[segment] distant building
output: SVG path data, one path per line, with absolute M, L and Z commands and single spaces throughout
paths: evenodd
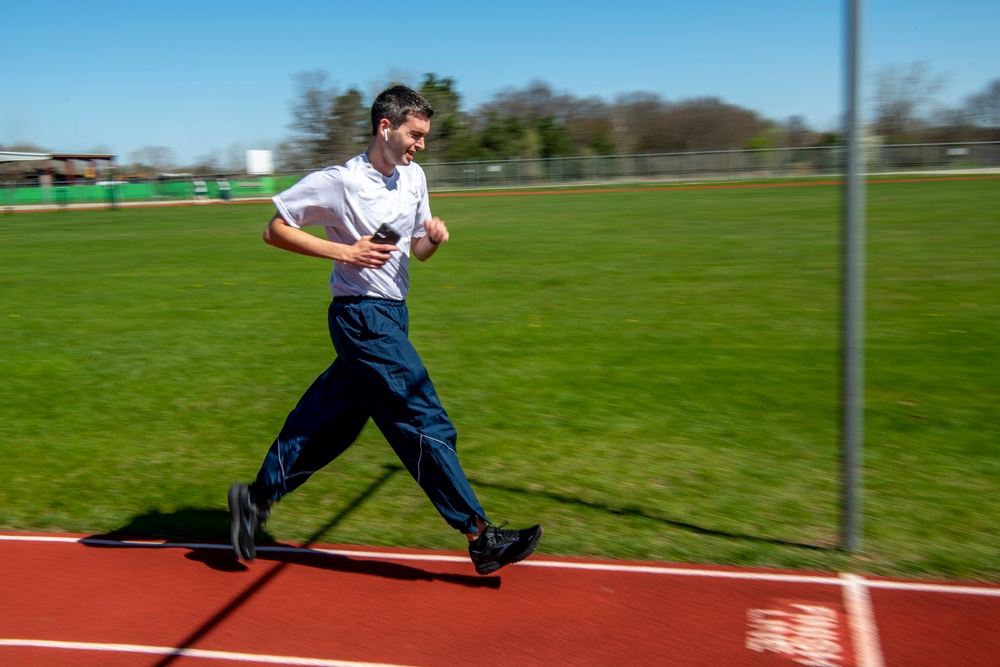
M 111 154 L 61 153 L 47 153 L 0 151 L 0 165 L 4 179 L 19 180 L 23 179 L 38 180 L 41 185 L 49 185 L 54 181 L 74 184 L 78 179 L 78 174 L 82 173 L 84 179 L 94 180 L 113 170 L 118 156 Z

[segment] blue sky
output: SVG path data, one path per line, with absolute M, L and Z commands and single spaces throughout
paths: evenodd
M 799 114 L 818 130 L 834 129 L 843 106 L 844 19 L 846 0 L 704 0 L 697 2 L 511 1 L 479 5 L 428 0 L 422 3 L 256 2 L 53 2 L 14 2 L 2 11 L 5 68 L 0 89 L 0 145 L 29 142 L 54 151 L 105 151 L 119 154 L 124 162 L 143 146 L 167 146 L 182 164 L 213 154 L 224 164 L 247 148 L 268 148 L 288 137 L 297 72 L 322 69 L 342 90 L 354 85 L 370 96 L 391 79 L 417 84 L 426 72 L 454 79 L 467 109 L 487 101 L 499 92 L 542 80 L 557 92 L 612 101 L 621 94 L 643 90 L 671 101 L 711 95 L 779 121 Z M 954 107 L 1000 76 L 1000 0 L 868 0 L 865 4 L 865 94 L 870 96 L 872 75 L 884 66 L 923 62 L 946 82 L 938 100 Z

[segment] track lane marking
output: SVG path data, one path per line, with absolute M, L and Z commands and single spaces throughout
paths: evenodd
M 884 659 L 875 618 L 874 610 L 867 586 L 868 582 L 862 577 L 851 574 L 842 574 L 841 578 L 844 582 L 843 595 L 857 667 L 885 667 Z
M 102 652 L 126 653 L 197 658 L 307 667 L 408 667 L 398 663 L 379 663 L 348 661 L 328 659 L 243 653 L 197 649 L 130 644 L 56 641 L 8 638 L 0 638 L 0 647 L 37 648 Z
M 629 565 L 609 563 L 587 563 L 545 560 L 541 557 L 517 563 L 517 566 L 541 567 L 609 572 L 708 577 L 712 578 L 848 586 L 847 577 L 854 575 L 832 573 L 813 575 L 720 570 L 649 565 Z M 174 548 L 231 550 L 231 546 L 226 544 L 191 542 L 171 542 L 136 540 L 117 540 L 81 537 L 34 535 L 0 535 L 0 541 L 54 543 L 137 548 Z M 398 561 L 468 563 L 467 556 L 441 554 L 417 554 L 386 551 L 373 551 L 285 546 L 259 546 L 256 551 L 274 553 L 314 554 Z M 979 586 L 874 580 L 863 578 L 864 586 L 870 588 L 936 593 L 964 594 L 1000 597 L 1000 587 Z

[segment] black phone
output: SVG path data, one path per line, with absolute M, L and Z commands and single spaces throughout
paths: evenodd
M 400 234 L 387 224 L 383 223 L 371 238 L 370 242 L 377 244 L 394 245 L 400 240 Z

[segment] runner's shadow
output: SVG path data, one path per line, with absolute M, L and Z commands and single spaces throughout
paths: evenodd
M 125 525 L 106 534 L 91 536 L 95 539 L 153 538 L 171 540 L 201 540 L 228 543 L 229 537 L 230 516 L 228 510 L 188 507 L 172 512 L 163 512 L 156 510 L 134 517 Z M 273 542 L 273 538 L 263 528 L 259 533 L 262 541 Z
M 284 551 L 262 551 L 258 548 L 258 561 L 271 561 L 283 564 L 310 567 L 343 573 L 377 576 L 390 579 L 409 581 L 441 582 L 479 588 L 500 588 L 501 577 L 485 577 L 478 575 L 467 575 L 433 572 L 409 565 L 371 557 L 356 558 L 346 554 L 332 554 L 305 549 Z
M 143 548 L 142 540 L 158 540 L 150 543 L 149 548 L 179 547 L 186 546 L 192 551 L 188 558 L 202 563 L 215 570 L 226 572 L 246 571 L 246 566 L 239 562 L 228 546 L 230 516 L 227 510 L 195 508 L 183 508 L 173 512 L 166 513 L 156 510 L 134 517 L 125 525 L 108 533 L 92 535 L 80 540 L 87 546 L 105 548 Z M 259 534 L 260 543 L 275 543 L 274 538 L 262 529 Z
M 435 572 L 378 558 L 353 558 L 347 554 L 322 552 L 303 547 L 288 546 L 269 540 L 257 544 L 257 563 L 271 562 L 284 566 L 293 565 L 351 574 L 374 576 L 403 581 L 434 581 L 479 588 L 500 588 L 501 577 L 486 577 Z M 184 548 L 188 550 L 185 558 L 220 572 L 245 572 L 252 569 L 236 558 L 228 542 L 194 544 L 191 540 L 210 539 L 197 536 L 190 538 L 162 538 L 151 532 L 136 533 L 131 524 L 123 530 L 85 537 L 80 542 L 87 546 L 97 548 L 122 548 L 141 549 Z
M 489 488 L 551 500 L 564 504 L 576 505 L 612 514 L 639 517 L 698 534 L 782 546 L 819 551 L 837 551 L 838 547 L 831 545 L 812 544 L 733 532 L 710 528 L 688 522 L 658 516 L 634 507 L 616 507 L 550 492 L 542 492 L 511 486 L 491 483 L 470 478 L 470 482 L 475 486 Z
M 229 544 L 230 516 L 228 510 L 195 508 L 184 508 L 166 514 L 157 510 L 135 517 L 122 527 L 105 534 L 92 535 L 80 541 L 87 546 L 103 548 L 162 548 L 173 547 L 190 549 L 185 558 L 221 572 L 242 572 L 250 569 L 237 559 Z M 262 528 L 257 534 L 258 561 L 273 561 L 283 566 L 298 565 L 341 572 L 368 575 L 406 581 L 436 581 L 480 588 L 500 588 L 500 578 L 430 572 L 420 568 L 375 558 L 354 558 L 341 554 L 333 554 L 310 549 L 321 537 L 334 528 L 403 468 L 396 465 L 387 465 L 379 478 L 298 548 L 280 544 Z M 145 546 L 143 540 L 158 540 Z

